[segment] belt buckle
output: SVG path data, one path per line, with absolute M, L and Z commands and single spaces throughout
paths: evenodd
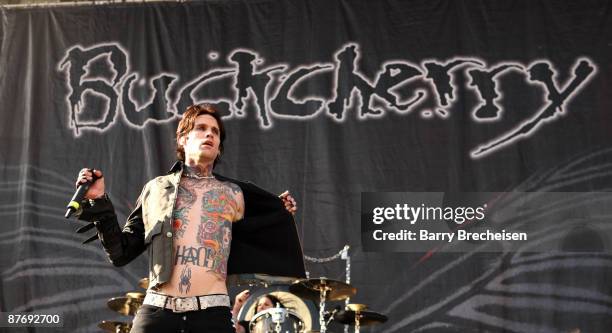
M 176 313 L 181 313 L 193 310 L 193 298 L 183 298 L 177 297 L 173 299 L 173 307 L 172 311 Z

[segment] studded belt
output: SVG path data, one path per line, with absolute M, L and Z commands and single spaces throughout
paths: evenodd
M 221 306 L 230 307 L 230 299 L 228 295 L 222 294 L 218 294 L 187 297 L 176 297 L 159 294 L 149 291 L 144 298 L 143 304 L 169 309 L 177 313 L 200 310 L 210 307 L 214 307 Z

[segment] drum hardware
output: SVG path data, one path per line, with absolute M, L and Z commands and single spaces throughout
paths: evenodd
M 297 313 L 282 307 L 277 307 L 264 310 L 258 313 L 254 316 L 249 324 L 249 331 L 252 333 L 300 333 L 304 332 L 304 323 Z
M 130 330 L 132 326 L 132 324 L 124 322 L 114 321 L 107 321 L 105 320 L 98 324 L 98 327 L 105 331 L 115 333 L 129 333 Z
M 290 286 L 289 290 L 296 295 L 309 299 L 316 300 L 318 293 L 319 305 L 319 315 L 320 333 L 326 333 L 326 323 L 324 318 L 326 301 L 337 301 L 346 299 L 356 294 L 356 288 L 346 283 L 321 277 L 321 278 L 306 279 L 296 282 Z
M 328 326 L 334 318 L 334 315 L 339 311 L 343 308 L 342 307 L 338 305 L 334 309 L 330 311 L 326 311 L 324 315 L 324 319 L 326 323 L 326 326 Z
M 367 306 L 363 304 L 348 304 L 345 310 L 338 311 L 334 316 L 334 320 L 340 323 L 347 325 L 355 325 L 355 333 L 359 333 L 360 327 L 370 325 L 386 322 L 388 318 L 386 316 L 379 313 L 367 310 Z
M 289 291 L 298 296 L 299 297 L 314 300 L 320 300 L 321 291 L 325 290 L 326 293 L 325 298 L 326 301 L 340 301 L 353 296 L 356 294 L 356 288 L 346 283 L 340 281 L 328 279 L 324 277 L 319 278 L 315 278 L 299 280 L 290 286 Z
M 286 317 L 287 317 L 287 313 L 283 311 L 279 311 L 279 309 L 281 309 L 279 305 L 277 303 L 275 310 L 271 312 L 271 319 L 275 324 L 274 333 L 281 333 L 281 329 L 280 324 L 285 321 Z

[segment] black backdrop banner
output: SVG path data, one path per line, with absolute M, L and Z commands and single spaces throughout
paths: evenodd
M 350 244 L 352 284 L 359 289 L 354 301 L 390 316 L 387 323 L 362 330 L 374 332 L 571 332 L 608 332 L 612 326 L 612 259 L 607 248 L 584 249 L 580 252 L 500 253 L 400 253 L 364 252 L 361 247 L 360 202 L 362 192 L 565 192 L 608 191 L 612 185 L 611 105 L 612 7 L 608 1 L 350 1 L 246 0 L 107 5 L 71 5 L 43 8 L 1 8 L 0 41 L 1 160 L 0 311 L 55 311 L 65 314 L 64 332 L 93 332 L 101 319 L 122 319 L 106 309 L 106 300 L 135 288 L 136 282 L 146 274 L 147 259 L 143 256 L 124 268 L 112 268 L 98 244 L 80 245 L 83 237 L 74 233 L 79 224 L 62 218 L 77 172 L 85 166 L 103 169 L 108 190 L 121 220 L 126 217 L 146 181 L 167 171 L 174 161 L 176 125 L 187 105 L 206 102 L 216 104 L 224 115 L 228 136 L 218 173 L 252 181 L 278 194 L 289 188 L 300 204 L 297 220 L 304 251 L 310 257 L 327 257 Z M 343 279 L 344 265 L 307 265 L 311 275 Z

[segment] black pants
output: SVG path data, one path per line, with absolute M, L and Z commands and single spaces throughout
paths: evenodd
M 233 333 L 235 332 L 231 319 L 231 312 L 229 308 L 224 306 L 216 307 L 212 307 L 202 310 L 180 313 L 176 313 L 171 310 L 148 305 L 142 305 L 135 316 L 130 333 Z

